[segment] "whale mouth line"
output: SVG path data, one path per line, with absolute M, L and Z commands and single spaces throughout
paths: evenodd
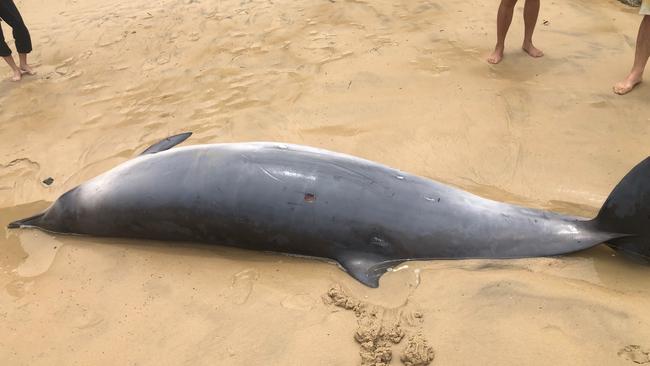
M 26 218 L 9 223 L 7 227 L 10 229 L 15 229 L 23 227 L 35 226 L 35 223 L 33 222 L 42 217 L 45 213 L 43 212 Z

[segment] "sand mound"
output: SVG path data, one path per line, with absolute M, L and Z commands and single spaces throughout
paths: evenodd
M 391 309 L 361 301 L 351 296 L 338 285 L 331 287 L 324 297 L 324 301 L 329 304 L 353 311 L 357 318 L 358 327 L 355 333 L 354 338 L 361 347 L 360 353 L 362 366 L 389 366 L 393 357 L 393 347 L 399 344 L 405 337 L 407 333 L 415 333 L 409 337 L 406 346 L 403 350 L 400 359 L 405 366 L 424 366 L 430 364 L 434 357 L 433 347 L 428 346 L 426 339 L 416 330 L 423 325 L 423 316 L 421 312 L 407 310 L 407 306 Z
M 637 364 L 645 364 L 650 363 L 650 350 L 644 350 L 641 346 L 637 345 L 629 345 L 626 346 L 618 352 L 618 355 L 624 358 Z

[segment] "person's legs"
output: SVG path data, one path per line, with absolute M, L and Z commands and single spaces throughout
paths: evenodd
M 10 56 L 12 52 L 5 40 L 4 37 L 2 30 L 1 21 L 0 24 L 0 57 L 5 57 Z
M 524 41 L 522 46 L 523 50 L 533 57 L 541 57 L 544 55 L 542 51 L 536 48 L 533 44 L 532 39 L 535 27 L 537 22 L 540 9 L 540 0 L 526 0 L 524 10 L 525 33 L 524 37 Z
M 616 94 L 624 95 L 634 89 L 635 86 L 641 82 L 646 64 L 650 55 L 650 15 L 645 15 L 640 26 L 637 39 L 635 58 L 633 67 L 626 79 L 616 84 L 613 89 Z
M 2 32 L 2 28 L 0 25 L 0 57 L 2 57 L 11 68 L 13 72 L 12 81 L 19 81 L 21 78 L 21 73 L 12 56 L 11 55 L 11 50 L 6 43 Z
M 12 0 L 4 0 L 0 5 L 0 16 L 6 23 L 12 27 L 13 35 L 18 53 L 19 53 L 20 67 L 19 67 L 22 72 L 32 75 L 34 73 L 27 62 L 27 54 L 32 51 L 32 46 L 30 34 L 18 10 Z
M 12 81 L 20 81 L 22 77 L 22 74 L 20 69 L 16 64 L 12 56 L 10 55 L 11 56 L 7 56 L 3 57 L 7 64 L 12 68 L 13 72 Z
M 498 64 L 503 58 L 506 35 L 511 24 L 514 10 L 517 0 L 502 0 L 499 7 L 497 18 L 497 42 L 493 53 L 488 57 L 487 61 L 492 64 Z
M 25 74 L 31 75 L 35 75 L 35 73 L 32 69 L 27 62 L 27 53 L 19 53 L 19 67 L 21 72 Z

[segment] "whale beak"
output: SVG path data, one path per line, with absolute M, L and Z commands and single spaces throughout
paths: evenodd
M 44 212 L 36 215 L 9 223 L 7 227 L 10 229 L 14 229 L 24 227 L 32 226 L 36 226 L 39 220 L 44 214 Z

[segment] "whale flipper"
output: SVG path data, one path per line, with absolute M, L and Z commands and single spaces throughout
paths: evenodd
M 379 256 L 366 253 L 354 252 L 347 252 L 340 255 L 337 260 L 347 273 L 365 285 L 376 289 L 379 285 L 379 278 L 390 268 L 402 262 L 402 260 L 388 260 Z
M 191 136 L 193 132 L 187 132 L 168 137 L 162 140 L 151 146 L 142 152 L 141 155 L 152 154 L 163 151 L 167 150 L 181 143 Z

